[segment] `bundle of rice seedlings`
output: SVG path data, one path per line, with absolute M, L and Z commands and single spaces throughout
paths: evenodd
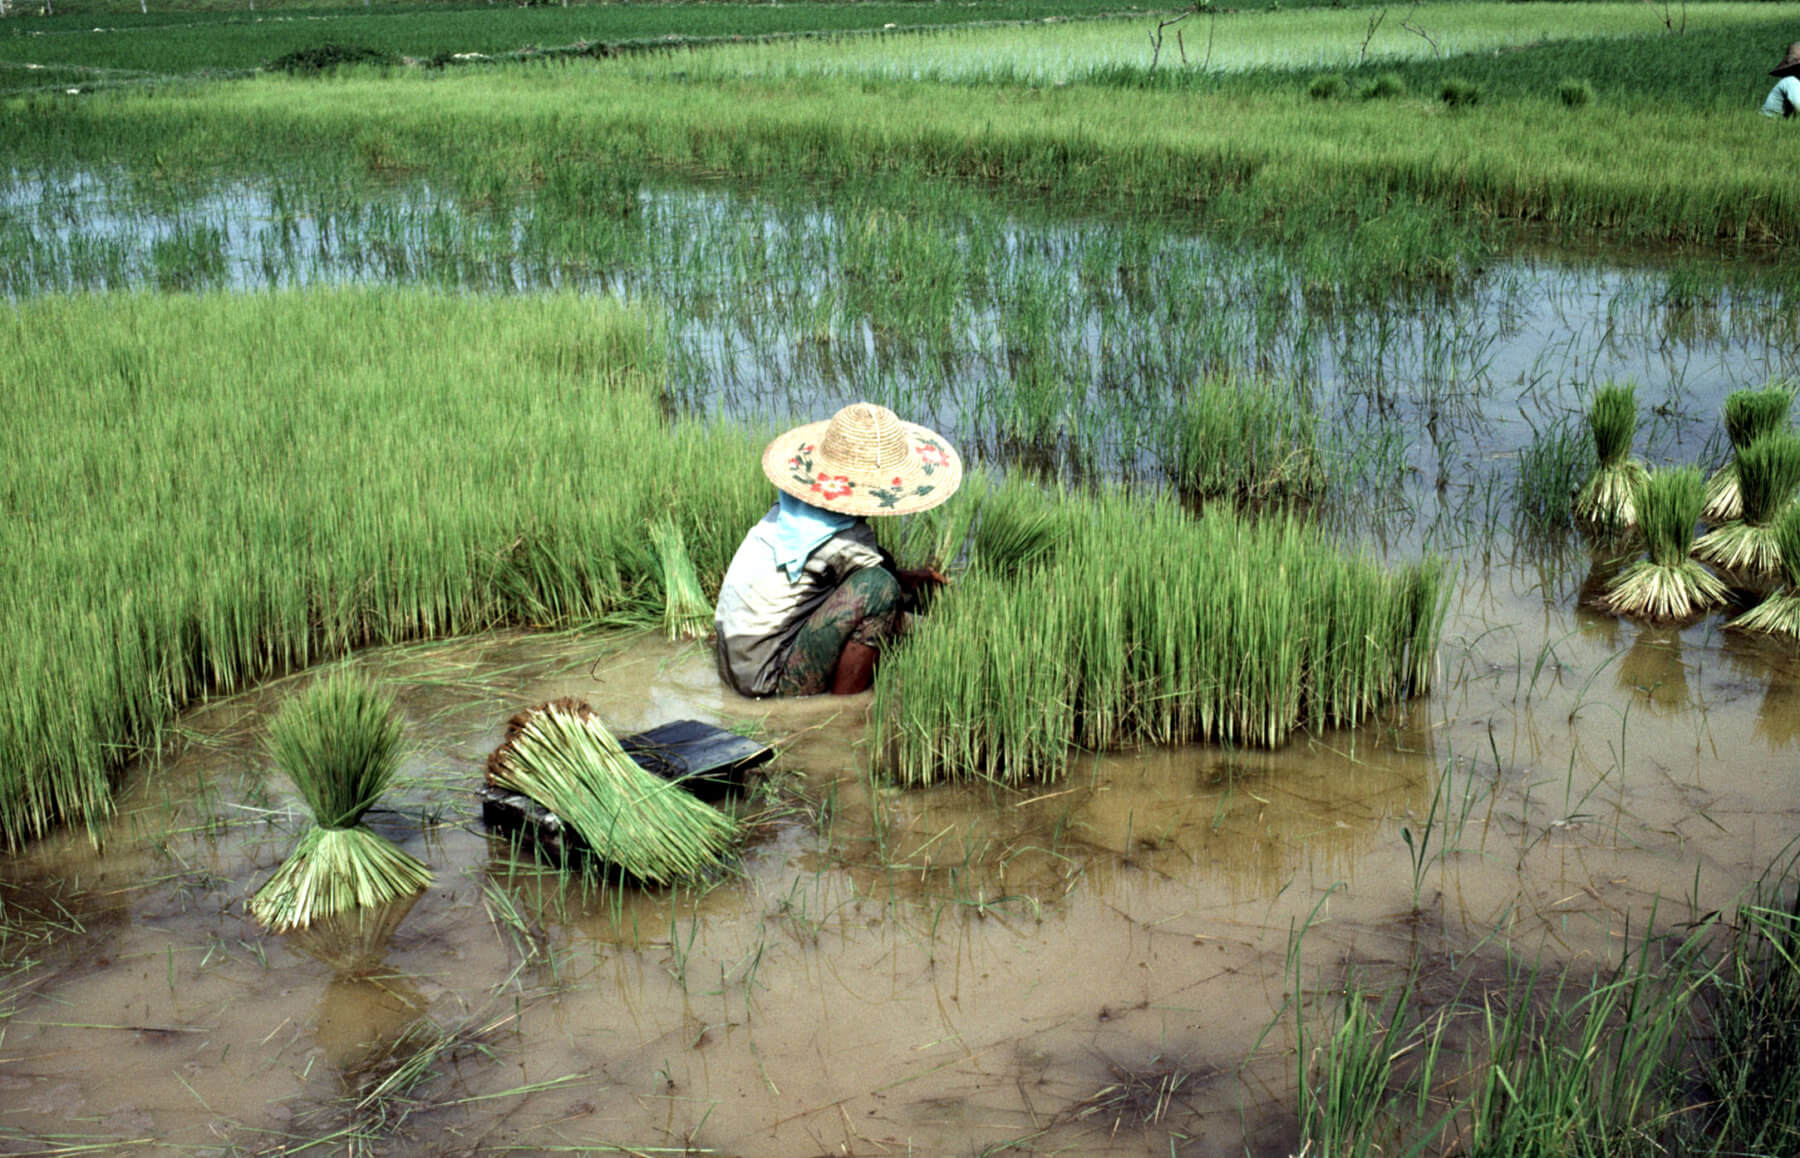
M 1782 429 L 1786 425 L 1793 398 L 1793 392 L 1786 386 L 1774 385 L 1758 390 L 1738 390 L 1728 396 L 1723 407 L 1723 423 L 1733 449 L 1733 458 L 1708 479 L 1703 516 L 1708 521 L 1718 525 L 1741 517 L 1742 510 L 1738 476 L 1738 455 L 1759 439 Z
M 668 639 L 701 639 L 710 631 L 715 611 L 703 592 L 695 567 L 688 553 L 684 536 L 679 526 L 667 518 L 659 518 L 650 525 L 650 533 L 656 552 L 664 593 L 664 626 Z
M 601 859 L 639 880 L 659 884 L 694 877 L 721 866 L 736 835 L 735 821 L 678 786 L 639 767 L 588 705 L 565 699 L 527 710 L 512 718 L 505 742 L 488 759 L 488 778 L 499 787 L 526 795 L 556 814 Z
M 1699 538 L 1693 548 L 1696 557 L 1726 569 L 1753 576 L 1778 575 L 1784 561 L 1774 534 L 1773 523 L 1790 504 L 1796 488 L 1800 488 L 1800 438 L 1789 432 L 1765 435 L 1739 450 L 1735 460 L 1737 488 L 1742 516 L 1716 528 Z
M 1723 583 L 1689 555 L 1694 531 L 1703 501 L 1704 485 L 1698 468 L 1682 467 L 1659 470 L 1648 475 L 1636 497 L 1638 522 L 1649 556 L 1633 563 L 1616 577 L 1599 600 L 1602 607 L 1610 612 L 1658 622 L 1686 619 L 1702 609 L 1723 604 L 1727 595 Z
M 1006 579 L 1015 577 L 1031 567 L 1053 558 L 1067 531 L 1058 496 L 1028 482 L 1012 480 L 992 489 L 983 499 L 969 539 L 970 567 L 978 566 Z
M 403 732 L 392 699 L 359 675 L 344 672 L 321 679 L 282 709 L 270 725 L 268 746 L 275 763 L 290 777 L 316 820 L 288 858 L 248 902 L 251 915 L 276 932 L 305 927 L 316 920 L 360 907 L 380 905 L 423 889 L 433 877 L 424 864 L 359 822 L 390 782 L 398 766 Z
M 1636 426 L 1635 386 L 1609 384 L 1596 391 L 1590 403 L 1588 417 L 1598 464 L 1574 499 L 1574 513 L 1577 519 L 1605 529 L 1619 529 L 1635 525 L 1638 518 L 1634 494 L 1647 475 L 1643 463 L 1629 457 Z
M 1726 627 L 1747 632 L 1761 632 L 1800 640 L 1800 505 L 1790 504 L 1774 521 L 1772 532 L 1784 583 L 1748 612 L 1727 623 Z

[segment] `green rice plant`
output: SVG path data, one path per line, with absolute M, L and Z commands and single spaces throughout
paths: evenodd
M 1303 1033 L 1296 1054 L 1299 1067 L 1301 1153 L 1354 1158 L 1387 1153 L 1382 1144 L 1388 1116 L 1394 1113 L 1396 1062 L 1413 1050 L 1414 1018 L 1411 981 L 1403 981 L 1388 998 L 1372 992 L 1354 975 L 1345 982 L 1339 1025 L 1322 1041 L 1309 1050 Z
M 1360 721 L 1382 706 L 1427 689 L 1450 586 L 1444 565 L 1434 560 L 1392 572 L 1338 548 L 1291 517 L 1245 522 L 1222 510 L 1195 521 L 1169 496 L 1135 496 L 1109 489 L 1097 495 L 1063 497 L 1067 542 L 1051 559 L 1009 581 L 979 568 L 942 599 L 878 668 L 873 716 L 879 765 L 902 784 L 981 777 L 1011 783 L 1062 776 L 1072 744 L 1095 748 L 1205 740 L 1275 747 L 1299 727 Z
M 1786 428 L 1793 399 L 1793 389 L 1786 384 L 1773 384 L 1760 389 L 1737 390 L 1727 396 L 1723 409 L 1723 422 L 1734 456 L 1708 479 L 1703 517 L 1709 522 L 1720 524 L 1742 517 L 1742 501 L 1737 478 L 1737 454 L 1760 438 Z
M 1610 531 L 1637 525 L 1639 516 L 1636 507 L 1636 495 L 1647 475 L 1642 463 L 1629 457 L 1637 423 L 1634 384 L 1607 384 L 1596 390 L 1589 404 L 1588 417 L 1597 465 L 1574 499 L 1573 510 L 1578 521 Z
M 1777 575 L 1785 565 L 1773 524 L 1792 503 L 1795 490 L 1800 487 L 1800 436 L 1787 432 L 1765 435 L 1739 450 L 1735 459 L 1741 516 L 1706 533 L 1692 545 L 1695 557 L 1729 571 L 1756 577 Z
M 650 534 L 657 556 L 658 571 L 664 591 L 664 628 L 669 640 L 704 638 L 712 628 L 714 609 L 704 592 L 686 547 L 685 537 L 679 526 L 668 518 L 659 518 L 650 523 Z
M 1726 602 L 1725 584 L 1689 555 L 1705 489 L 1698 468 L 1678 467 L 1652 471 L 1637 493 L 1638 523 L 1649 556 L 1628 566 L 1610 583 L 1600 599 L 1600 607 L 1613 613 L 1658 622 L 1679 621 Z
M 1559 82 L 1556 91 L 1557 98 L 1564 107 L 1572 109 L 1584 108 L 1593 103 L 1595 95 L 1592 84 L 1586 79 L 1568 78 Z
M 249 900 L 250 913 L 278 933 L 360 907 L 380 905 L 423 889 L 433 879 L 425 865 L 359 822 L 391 781 L 398 765 L 403 735 L 392 698 L 360 676 L 345 672 L 324 677 L 283 708 L 269 726 L 269 754 L 293 782 L 313 816 L 315 826 L 305 834 L 292 854 Z
M 1702 1087 L 1691 1152 L 1717 1155 L 1790 1153 L 1800 1135 L 1800 883 L 1792 860 L 1765 873 L 1735 911 L 1716 963 L 1699 992 L 1709 1034 L 1697 1061 Z
M 588 705 L 565 699 L 521 713 L 510 722 L 506 741 L 488 759 L 488 777 L 498 787 L 524 794 L 551 811 L 574 831 L 599 862 L 614 865 L 635 880 L 658 884 L 698 878 L 725 865 L 738 830 L 733 819 L 672 782 L 655 775 L 635 763 Z
M 1053 560 L 1067 536 L 1065 502 L 1056 491 L 1048 491 L 1026 479 L 1011 477 L 987 490 L 981 501 L 968 538 L 969 564 L 1006 579 L 1016 578 L 1020 573 Z
M 1192 501 L 1222 500 L 1243 507 L 1286 508 L 1322 500 L 1328 484 L 1320 442 L 1319 420 L 1315 410 L 1305 405 L 1294 390 L 1275 383 L 1210 377 L 1182 399 L 1159 449 L 1164 469 L 1181 492 Z
M 1594 469 L 1595 457 L 1591 443 L 1576 423 L 1564 417 L 1534 432 L 1530 443 L 1520 451 L 1518 470 L 1512 484 L 1512 496 L 1515 509 L 1526 527 L 1539 534 L 1572 528 L 1572 501 Z
M 1789 504 L 1774 521 L 1772 531 L 1774 549 L 1779 558 L 1783 582 L 1754 607 L 1729 622 L 1727 627 L 1748 632 L 1762 632 L 1800 641 L 1800 504 Z

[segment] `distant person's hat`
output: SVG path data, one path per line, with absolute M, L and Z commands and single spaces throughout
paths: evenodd
M 1788 45 L 1785 56 L 1779 65 L 1770 71 L 1770 75 L 1775 77 L 1792 76 L 1800 76 L 1800 40 Z
M 910 514 L 926 510 L 946 500 L 957 488 L 963 475 L 960 456 L 944 437 L 924 427 L 898 419 L 890 409 L 869 403 L 858 403 L 842 408 L 829 420 L 810 423 L 786 432 L 768 445 L 761 462 L 765 474 L 777 488 L 813 506 L 854 516 Z

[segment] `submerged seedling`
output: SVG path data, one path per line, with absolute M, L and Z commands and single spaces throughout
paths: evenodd
M 1577 519 L 1606 531 L 1635 526 L 1639 517 L 1635 494 L 1647 474 L 1642 463 L 1629 457 L 1636 427 L 1635 385 L 1607 384 L 1596 391 L 1589 405 L 1588 420 L 1599 465 L 1575 497 L 1574 512 Z
M 1763 436 L 1738 451 L 1735 461 L 1741 516 L 1701 536 L 1693 545 L 1694 556 L 1725 569 L 1755 576 L 1779 574 L 1784 561 L 1772 524 L 1790 504 L 1800 483 L 1800 436 L 1785 432 Z
M 1630 565 L 1611 583 L 1599 601 L 1602 608 L 1617 614 L 1659 622 L 1681 620 L 1725 602 L 1726 590 L 1722 582 L 1689 554 L 1703 499 L 1704 485 L 1697 467 L 1675 467 L 1655 471 L 1639 489 L 1637 498 L 1638 522 L 1649 556 Z
M 377 905 L 417 892 L 431 882 L 431 873 L 420 861 L 360 823 L 397 771 L 403 735 L 392 698 L 358 675 L 342 673 L 321 679 L 279 713 L 270 726 L 268 748 L 276 764 L 290 777 L 311 811 L 316 825 L 304 835 L 295 850 L 248 902 L 254 918 L 278 932 L 309 925 L 312 921 L 356 908 Z

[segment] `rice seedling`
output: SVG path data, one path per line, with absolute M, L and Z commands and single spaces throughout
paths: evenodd
M 1791 505 L 1796 488 L 1800 488 L 1800 436 L 1784 432 L 1762 436 L 1739 450 L 1735 458 L 1737 488 L 1740 498 L 1741 516 L 1704 534 L 1693 545 L 1694 556 L 1722 568 L 1756 578 L 1781 573 L 1784 563 L 1773 523 Z
M 1518 469 L 1512 484 L 1512 495 L 1515 507 L 1525 526 L 1539 534 L 1572 528 L 1572 500 L 1594 469 L 1594 455 L 1590 442 L 1573 422 L 1563 418 L 1534 431 L 1531 442 L 1520 451 Z
M 1322 536 L 1282 517 L 1247 524 L 1223 512 L 1194 521 L 1168 496 L 1138 497 L 1108 492 L 1097 498 L 1064 498 L 1067 541 L 1052 559 L 1009 580 L 978 569 L 937 605 L 877 670 L 874 743 L 884 770 L 904 784 L 973 777 L 1013 783 L 1062 775 L 1073 743 L 1095 748 L 1206 739 L 1265 746 L 1280 745 L 1296 726 L 1359 721 L 1381 705 L 1426 690 L 1449 587 L 1446 569 L 1430 562 L 1393 573 L 1330 546 Z
M 1340 1022 L 1328 1037 L 1308 1049 L 1309 1027 L 1300 1026 L 1301 1134 L 1318 1154 L 1441 1153 L 1450 1138 L 1457 1153 L 1549 1158 L 1664 1152 L 1715 1156 L 1788 1153 L 1800 1126 L 1800 1057 L 1795 1040 L 1800 1022 L 1800 896 L 1792 857 L 1784 853 L 1726 919 L 1715 913 L 1669 935 L 1653 929 L 1608 969 L 1587 974 L 1509 957 L 1498 970 L 1472 955 L 1430 987 L 1449 990 L 1441 999 L 1430 996 L 1415 962 L 1385 997 L 1371 993 L 1359 977 L 1348 981 Z
M 1720 524 L 1742 517 L 1742 502 L 1738 481 L 1737 453 L 1760 438 L 1786 428 L 1793 399 L 1793 390 L 1785 384 L 1774 384 L 1761 389 L 1735 391 L 1727 396 L 1723 409 L 1723 422 L 1734 456 L 1708 479 L 1703 516 L 1709 522 Z
M 1613 613 L 1658 622 L 1680 621 L 1725 602 L 1727 593 L 1723 583 L 1689 554 L 1704 495 L 1704 486 L 1697 467 L 1673 467 L 1652 471 L 1637 492 L 1638 523 L 1649 557 L 1634 562 L 1612 580 L 1600 600 L 1600 607 Z
M 650 524 L 650 534 L 657 554 L 658 568 L 664 592 L 664 630 L 670 640 L 704 638 L 711 630 L 714 610 L 701 587 L 699 578 L 687 550 L 684 536 L 679 526 L 667 519 L 657 519 Z
M 271 722 L 268 741 L 270 756 L 295 784 L 315 821 L 291 855 L 250 899 L 249 910 L 256 919 L 279 933 L 358 908 L 382 905 L 423 889 L 433 879 L 428 869 L 414 857 L 360 823 L 397 771 L 403 734 L 391 697 L 351 672 L 325 676 L 289 704 Z
M 488 759 L 488 780 L 500 787 L 524 794 L 546 807 L 577 833 L 596 859 L 642 881 L 658 884 L 693 879 L 724 866 L 737 833 L 735 821 L 678 786 L 639 767 L 590 707 L 573 701 L 558 701 L 519 714 L 509 723 L 507 739 Z
M 1327 485 L 1317 411 L 1303 404 L 1296 387 L 1283 387 L 1275 383 L 1232 379 L 1208 379 L 1180 402 L 1161 450 L 1165 468 L 1185 496 L 1194 501 L 1223 500 L 1241 507 L 1292 507 L 1322 499 Z
M 1748 632 L 1759 632 L 1800 640 L 1800 505 L 1791 504 L 1775 519 L 1771 532 L 1775 552 L 1778 556 L 1783 582 L 1754 607 L 1729 622 L 1727 627 Z
M 1589 403 L 1588 420 L 1598 464 L 1575 497 L 1573 507 L 1576 519 L 1606 531 L 1635 526 L 1639 519 L 1636 495 L 1647 475 L 1642 463 L 1630 457 L 1637 421 L 1634 384 L 1608 384 L 1596 390 Z
M 1066 537 L 1066 497 L 1015 477 L 987 489 L 980 502 L 968 539 L 968 564 L 1005 579 L 1014 579 L 1027 570 L 1053 561 Z

